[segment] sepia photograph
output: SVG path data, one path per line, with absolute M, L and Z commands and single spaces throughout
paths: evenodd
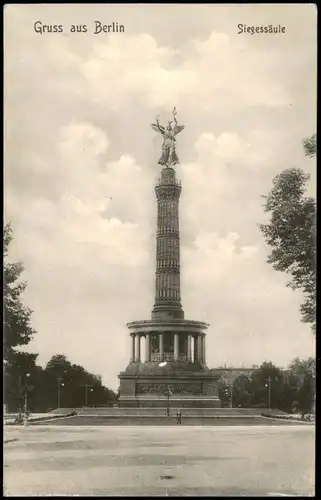
M 316 166 L 317 144 L 317 6 L 313 4 L 178 4 L 144 3 L 72 4 L 5 4 L 4 9 L 4 67 L 3 378 L 3 496 L 259 496 L 315 496 L 316 320 Z

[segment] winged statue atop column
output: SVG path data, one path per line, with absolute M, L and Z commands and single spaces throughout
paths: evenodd
M 156 117 L 156 124 L 152 124 L 151 127 L 156 131 L 161 134 L 163 138 L 162 151 L 162 155 L 157 164 L 164 165 L 167 167 L 171 167 L 179 163 L 179 159 L 176 152 L 176 141 L 175 136 L 182 131 L 186 127 L 183 125 L 178 125 L 176 117 L 177 114 L 176 107 L 174 107 L 173 112 L 173 120 L 168 122 L 167 128 L 159 124 L 159 116 Z M 172 125 L 174 121 L 174 127 Z

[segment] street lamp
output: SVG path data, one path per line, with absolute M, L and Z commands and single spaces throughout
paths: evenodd
M 172 387 L 168 385 L 166 393 L 167 397 L 167 416 L 170 416 L 170 397 L 172 393 L 171 388 Z
M 233 408 L 233 382 L 231 382 L 230 387 L 230 407 Z
M 64 383 L 62 383 L 63 378 L 62 377 L 58 377 L 57 380 L 57 396 L 58 410 L 60 407 L 60 388 L 63 387 L 64 387 Z
M 93 385 L 87 383 L 87 378 L 85 384 L 80 387 L 85 387 L 85 407 L 87 407 L 88 403 L 88 389 L 93 387 Z M 91 389 L 91 393 L 93 390 L 94 389 Z
M 268 383 L 265 384 L 265 387 L 268 387 L 268 408 L 271 409 L 271 376 L 269 376 L 267 380 L 268 380 Z
M 228 387 L 225 387 L 224 393 L 225 392 L 226 399 L 228 402 L 228 396 L 229 394 Z M 224 407 L 225 405 L 227 403 L 224 403 Z
M 8 406 L 6 402 L 7 401 L 6 392 L 4 389 L 4 414 L 8 413 Z M 9 366 L 9 364 L 8 360 L 4 359 L 3 361 L 4 369 L 4 376 L 6 376 L 6 371 Z
M 316 400 L 316 389 L 315 385 L 316 381 L 316 377 L 315 373 L 312 373 L 313 392 L 313 398 L 311 412 L 313 414 L 315 414 L 316 408 L 316 404 L 315 406 Z
M 168 390 L 164 391 L 164 395 L 167 396 L 167 413 L 166 411 L 168 418 L 170 415 L 170 397 L 172 393 L 170 385 L 167 385 L 167 389 Z M 165 361 L 160 363 L 159 364 L 158 366 L 162 368 L 166 366 L 167 364 L 167 362 Z
M 229 406 L 231 409 L 233 406 L 233 383 L 231 382 L 225 389 L 225 394 L 227 398 Z
M 19 405 L 18 409 L 19 411 L 20 416 L 23 410 L 23 406 L 22 404 L 23 394 L 22 379 L 21 374 L 18 379 L 18 385 Z
M 24 426 L 27 427 L 28 425 L 28 388 L 27 381 L 26 381 L 25 385 L 24 404 Z M 30 373 L 26 373 L 26 377 L 27 379 L 30 377 Z
M 228 405 L 231 409 L 233 406 L 233 384 L 232 382 L 226 386 L 225 387 L 224 394 L 225 392 L 226 399 L 228 403 Z

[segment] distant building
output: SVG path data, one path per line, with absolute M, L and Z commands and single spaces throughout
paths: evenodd
M 225 382 L 227 384 L 235 383 L 234 382 L 240 375 L 244 375 L 250 378 L 252 377 L 253 372 L 259 369 L 259 365 L 254 365 L 250 368 L 244 367 L 228 367 L 225 365 L 222 367 L 215 368 L 210 370 L 212 373 L 216 373 L 221 375 L 220 382 Z M 287 370 L 283 368 L 280 368 L 286 378 L 287 376 Z
M 252 367 L 250 368 L 244 368 L 226 367 L 226 364 L 224 367 L 220 367 L 212 369 L 210 371 L 221 375 L 220 380 L 220 382 L 224 382 L 224 381 L 228 384 L 234 383 L 234 382 L 240 375 L 244 375 L 250 378 L 251 378 L 252 374 L 257 368 Z

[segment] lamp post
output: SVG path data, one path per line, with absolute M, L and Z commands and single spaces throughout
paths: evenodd
M 271 409 L 271 376 L 269 376 L 267 380 L 268 380 L 268 383 L 265 384 L 265 387 L 268 387 L 268 408 Z
M 86 381 L 85 384 L 80 387 L 85 387 L 85 405 L 87 408 L 88 402 L 88 389 L 93 387 L 93 385 L 88 384 L 86 379 Z M 93 389 L 91 389 L 91 392 L 93 392 Z
M 4 386 L 4 416 L 7 412 L 8 414 L 7 396 L 7 392 Z M 6 381 L 7 379 L 6 380 L 7 375 L 7 371 L 9 366 L 9 364 L 8 360 L 4 359 L 3 361 L 4 369 L 4 377 Z
M 312 377 L 313 391 L 313 396 L 311 412 L 313 414 L 315 414 L 316 408 L 316 386 L 315 388 L 316 382 L 316 377 L 315 373 L 312 373 Z
M 168 385 L 166 394 L 167 396 L 167 416 L 170 416 L 170 397 L 172 393 L 171 390 L 171 386 Z
M 62 377 L 58 377 L 57 380 L 57 406 L 59 410 L 60 406 L 60 388 L 63 387 L 64 387 L 64 383 L 62 383 L 63 378 Z
M 93 393 L 94 389 L 92 387 L 89 392 L 92 393 Z M 92 400 L 94 398 L 91 398 L 91 402 Z M 95 406 L 93 405 L 92 405 L 93 407 Z
M 22 379 L 21 374 L 18 379 L 18 399 L 19 403 L 18 408 L 19 414 L 21 417 L 22 409 Z
M 28 388 L 27 381 L 26 381 L 25 385 L 24 402 L 24 427 L 27 427 L 28 425 Z M 26 377 L 27 379 L 30 377 L 30 373 L 26 373 Z
M 225 393 L 225 397 L 226 397 L 224 401 L 224 407 L 227 403 L 228 405 L 229 394 L 229 390 L 227 386 L 226 386 L 224 391 Z
M 170 397 L 172 393 L 170 385 L 167 385 L 167 389 L 164 393 L 165 396 L 167 396 L 167 411 L 166 411 L 168 418 L 170 415 Z M 166 361 L 159 363 L 159 365 L 158 366 L 162 368 L 166 366 L 167 362 Z

